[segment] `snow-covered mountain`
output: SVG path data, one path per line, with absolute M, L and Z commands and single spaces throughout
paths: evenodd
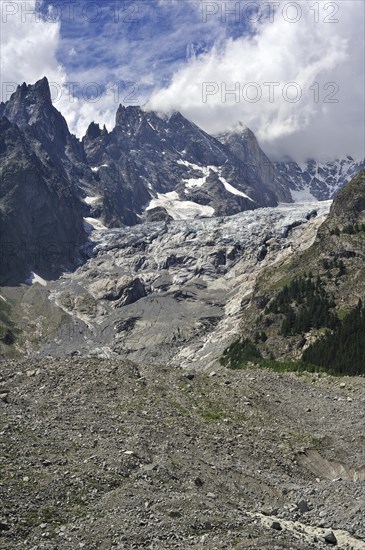
M 45 278 L 55 277 L 64 270 L 74 268 L 80 261 L 80 248 L 86 240 L 90 227 L 117 227 L 149 221 L 230 215 L 267 206 L 276 206 L 278 202 L 291 201 L 289 188 L 279 174 L 280 185 L 273 185 L 275 168 L 261 150 L 253 134 L 242 133 L 238 138 L 245 151 L 244 156 L 202 130 L 177 112 L 167 117 L 144 111 L 139 107 L 118 107 L 115 128 L 110 132 L 92 122 L 82 142 L 70 133 L 64 116 L 52 105 L 49 82 L 44 78 L 33 85 L 21 84 L 8 101 L 0 104 L 0 122 L 2 129 L 0 156 L 0 229 L 1 241 L 9 247 L 3 254 L 7 260 L 0 265 L 0 281 L 4 283 L 24 281 L 34 272 Z M 252 169 L 256 177 L 250 177 Z
M 301 166 L 295 162 L 278 162 L 274 163 L 276 169 L 286 181 L 289 185 L 291 192 L 294 201 L 313 200 L 326 200 L 333 199 L 339 190 L 352 179 L 352 177 L 365 167 L 365 159 L 361 161 L 356 161 L 351 156 L 347 156 L 343 159 L 338 159 L 324 163 L 319 162 L 313 159 L 309 159 Z
M 82 260 L 80 250 L 91 228 L 131 226 L 145 221 L 180 220 L 226 216 L 264 207 L 272 207 L 304 198 L 324 200 L 333 196 L 364 164 L 355 162 L 351 157 L 322 165 L 310 159 L 304 168 L 294 163 L 274 163 L 265 155 L 251 130 L 239 123 L 233 131 L 214 137 L 205 132 L 178 112 L 164 117 L 136 106 L 119 106 L 114 127 L 111 132 L 92 121 L 82 141 L 71 134 L 63 116 L 52 104 L 48 80 L 44 78 L 33 85 L 21 84 L 6 103 L 0 103 L 0 123 L 3 129 L 0 144 L 0 232 L 2 243 L 7 243 L 6 260 L 0 267 L 0 282 L 24 281 L 33 271 L 46 279 L 57 276 L 62 270 L 75 268 Z
M 280 175 L 275 175 L 275 168 L 260 148 L 253 134 L 241 133 L 237 138 L 245 152 L 244 157 L 230 146 L 229 142 L 217 139 L 202 130 L 177 112 L 168 117 L 161 117 L 153 112 L 146 112 L 135 106 L 120 106 L 117 111 L 115 128 L 109 133 L 92 122 L 83 140 L 87 160 L 95 175 L 94 193 L 102 198 L 95 206 L 101 208 L 103 219 L 107 225 L 133 224 L 140 222 L 142 218 L 151 220 L 191 218 L 206 216 L 228 215 L 265 206 L 275 206 L 280 202 L 292 200 L 288 186 Z

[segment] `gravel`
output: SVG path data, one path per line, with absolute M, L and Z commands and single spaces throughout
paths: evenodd
M 279 374 L 265 370 L 231 371 L 217 368 L 215 377 L 199 371 L 186 373 L 183 369 L 159 366 L 138 366 L 128 361 L 76 357 L 61 359 L 48 357 L 2 363 L 0 391 L 8 396 L 1 402 L 1 463 L 2 473 L 0 527 L 2 549 L 49 549 L 222 548 L 309 550 L 328 546 L 325 533 L 329 528 L 337 539 L 339 548 L 365 549 L 364 508 L 364 422 L 365 378 L 345 378 L 346 386 L 340 386 L 340 380 L 329 376 Z M 308 503 L 308 511 L 301 513 L 299 505 L 302 501 Z M 275 521 L 280 523 L 281 531 L 269 528 Z M 304 413 L 309 406 L 312 414 Z

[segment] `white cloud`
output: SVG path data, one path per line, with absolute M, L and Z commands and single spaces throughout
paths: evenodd
M 309 156 L 325 159 L 349 153 L 358 156 L 364 155 L 364 54 L 362 46 L 364 39 L 364 4 L 355 0 L 319 1 L 319 23 L 314 22 L 315 12 L 309 8 L 318 4 L 309 2 L 282 2 L 272 22 L 267 18 L 251 25 L 251 33 L 247 34 L 247 21 L 242 20 L 233 26 L 223 22 L 221 11 L 209 17 L 207 23 L 202 22 L 202 6 L 197 2 L 190 11 L 180 1 L 160 0 L 161 13 L 153 13 L 155 5 L 141 4 L 143 26 L 139 26 L 134 34 L 110 21 L 99 35 L 79 17 L 73 24 L 72 32 L 61 36 L 61 23 L 33 17 L 29 13 L 36 5 L 36 0 L 24 0 L 17 2 L 2 0 L 1 66 L 3 101 L 9 88 L 6 84 L 32 83 L 46 75 L 49 81 L 56 83 L 63 93 L 54 106 L 64 114 L 72 131 L 81 137 L 92 120 L 106 125 L 110 129 L 114 126 L 115 114 L 119 102 L 128 105 L 131 89 L 123 90 L 120 83 L 130 81 L 141 87 L 132 95 L 143 105 L 151 90 L 155 90 L 147 107 L 163 112 L 178 110 L 209 132 L 216 133 L 233 127 L 240 120 L 255 132 L 262 146 L 269 155 L 278 158 L 288 155 L 300 161 Z M 282 98 L 283 85 L 295 81 L 303 92 L 299 103 L 291 103 Z M 96 102 L 88 101 L 79 92 L 89 82 L 96 82 L 104 86 Z M 284 20 L 282 8 L 290 4 L 301 4 L 302 18 L 294 24 Z M 339 88 L 335 96 L 339 103 L 324 103 L 323 99 L 331 90 L 322 89 L 327 82 L 335 82 Z M 231 94 L 223 104 L 221 95 L 224 83 L 229 88 L 239 85 L 240 100 L 236 104 Z M 254 94 L 254 87 L 244 88 L 250 82 L 258 83 L 263 96 L 255 103 L 244 99 L 242 93 Z M 324 16 L 331 17 L 331 9 L 324 10 L 326 5 L 339 5 L 338 23 L 323 23 Z M 217 92 L 202 102 L 202 86 L 204 82 L 216 83 Z M 65 86 L 66 82 L 78 82 L 77 97 L 73 97 Z M 280 86 L 274 88 L 274 102 L 269 102 L 269 88 L 264 83 L 279 82 Z M 316 104 L 311 84 L 319 82 L 320 100 Z M 19 7 L 13 16 L 8 6 Z M 207 51 L 207 43 L 214 40 L 215 45 Z M 22 13 L 25 3 L 28 14 L 24 18 Z M 175 53 L 182 50 L 185 54 L 179 57 Z M 9 13 L 5 22 L 3 13 Z M 229 37 L 233 30 L 236 38 Z M 119 82 L 119 94 L 115 91 Z
M 364 33 L 363 3 L 347 0 L 329 4 L 339 5 L 339 12 L 332 17 L 340 20 L 336 23 L 323 22 L 324 17 L 331 18 L 331 12 L 325 9 L 326 2 L 319 2 L 319 22 L 314 21 L 314 14 L 308 2 L 301 2 L 302 18 L 296 23 L 287 22 L 282 15 L 282 8 L 289 3 L 282 2 L 272 22 L 268 20 L 255 24 L 255 34 L 235 39 L 227 38 L 222 47 L 216 47 L 207 53 L 189 60 L 187 64 L 175 73 L 169 86 L 154 93 L 149 103 L 149 108 L 160 111 L 178 110 L 208 131 L 215 133 L 231 128 L 240 120 L 252 129 L 268 153 L 274 156 L 290 155 L 299 160 L 311 155 L 324 158 L 351 153 L 357 156 L 364 155 L 363 79 L 364 75 L 363 47 Z M 284 84 L 296 82 L 303 94 L 299 102 L 293 103 L 283 99 Z M 263 96 L 256 102 L 250 102 L 255 91 L 254 87 L 244 87 L 249 83 L 258 83 Z M 270 103 L 269 88 L 263 83 L 280 82 L 275 89 L 274 101 Z M 221 101 L 225 89 L 236 89 L 240 95 L 236 103 L 234 95 L 226 95 L 226 102 Z M 338 86 L 338 90 L 333 97 L 339 103 L 323 103 L 324 97 Z M 203 98 L 203 83 L 211 83 L 212 94 Z M 315 89 L 309 90 L 315 81 L 319 83 L 319 101 L 315 102 Z M 289 100 L 295 89 L 291 87 L 287 89 Z M 329 82 L 335 82 L 335 87 L 322 88 Z
M 177 1 L 160 1 L 160 11 L 156 13 L 155 5 L 145 2 L 138 4 L 137 18 L 142 20 L 136 28 L 133 22 L 129 23 L 126 15 L 131 13 L 131 9 L 121 8 L 118 25 L 114 20 L 110 7 L 116 3 L 106 0 L 102 11 L 108 17 L 103 27 L 87 23 L 82 15 L 83 2 L 75 3 L 74 16 L 70 22 L 67 9 L 62 10 L 62 23 L 56 8 L 48 7 L 48 16 L 42 18 L 36 7 L 41 2 L 34 0 L 2 0 L 0 4 L 3 15 L 7 12 L 6 21 L 2 17 L 1 60 L 3 82 L 9 84 L 2 87 L 2 100 L 7 100 L 17 84 L 24 82 L 33 83 L 44 76 L 53 84 L 51 88 L 53 98 L 57 98 L 54 104 L 64 115 L 72 132 L 81 137 L 92 120 L 104 124 L 110 129 L 114 126 L 115 114 L 119 104 L 142 104 L 146 102 L 151 91 L 169 78 L 171 73 L 185 61 L 177 57 L 175 52 L 200 35 L 200 27 L 207 27 L 202 23 L 199 8 L 192 17 L 191 10 Z M 99 94 L 98 101 L 89 102 L 81 91 L 92 81 L 108 91 Z M 217 23 L 210 26 L 211 35 L 213 41 L 221 31 Z M 75 83 L 76 96 L 69 91 L 69 83 Z M 134 83 L 134 91 L 128 83 Z M 37 12 L 37 18 L 30 13 Z M 60 3 L 56 1 L 56 6 L 60 7 Z
M 51 82 L 63 83 L 65 78 L 65 70 L 57 60 L 56 54 L 60 39 L 60 24 L 42 20 L 37 14 L 35 0 L 26 0 L 22 2 L 13 2 L 9 0 L 2 0 L 1 5 L 1 46 L 0 51 L 2 82 L 2 99 L 6 100 L 9 93 L 15 85 L 25 82 L 33 83 L 46 75 Z
M 65 116 L 71 130 L 81 137 L 92 120 L 96 120 L 106 124 L 111 129 L 114 125 L 116 107 L 116 95 L 111 92 L 99 94 L 98 101 L 85 100 L 85 93 L 78 98 L 79 92 L 83 90 L 84 83 L 97 82 L 104 83 L 105 79 L 102 70 L 91 69 L 89 74 L 84 75 L 79 87 L 75 87 L 75 96 L 70 90 L 69 82 L 74 82 L 67 73 L 65 68 L 58 60 L 57 56 L 61 42 L 61 21 L 52 22 L 51 15 L 47 18 L 42 17 L 39 10 L 39 0 L 27 0 L 20 2 L 15 2 L 8 0 L 2 0 L 1 5 L 1 71 L 2 77 L 1 100 L 6 101 L 17 86 L 23 82 L 32 84 L 46 75 L 50 83 L 51 92 L 55 107 Z M 73 57 L 78 54 L 73 46 L 68 53 Z
M 117 106 L 112 97 L 112 93 L 104 93 L 98 96 L 96 101 L 92 101 L 82 98 L 73 97 L 69 88 L 62 88 L 62 93 L 59 102 L 54 102 L 54 106 L 60 111 L 66 119 L 70 129 L 79 137 L 85 135 L 86 130 L 91 122 L 94 121 L 102 125 L 105 124 L 108 130 L 113 130 L 115 123 L 115 118 Z

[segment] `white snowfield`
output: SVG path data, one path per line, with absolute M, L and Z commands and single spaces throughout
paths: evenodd
M 99 196 L 87 196 L 84 198 L 84 202 L 89 205 L 91 205 L 98 201 L 101 197 Z
M 107 229 L 106 226 L 103 225 L 101 221 L 95 218 L 89 217 L 85 217 L 84 219 L 83 217 L 84 223 L 84 227 L 86 232 L 90 233 L 94 230 L 98 230 Z
M 226 191 L 237 196 L 240 196 L 254 202 L 248 195 L 237 189 L 224 178 L 221 174 L 221 168 L 213 165 L 201 166 L 194 164 L 184 160 L 178 160 L 178 164 L 180 164 L 203 173 L 203 177 L 195 178 L 191 178 L 184 180 L 186 182 L 185 186 L 189 189 L 196 187 L 201 187 L 205 184 L 211 170 L 215 172 L 224 186 Z
M 201 205 L 192 201 L 184 201 L 180 199 L 177 192 L 173 191 L 165 194 L 158 193 L 156 198 L 152 199 L 146 209 L 147 211 L 157 207 L 161 207 L 165 208 L 168 214 L 175 220 L 183 220 L 194 219 L 200 217 L 211 217 L 214 213 L 214 209 L 209 206 Z
M 291 188 L 291 193 L 293 201 L 296 203 L 311 202 L 317 202 L 317 199 L 311 194 L 309 185 L 307 185 L 301 190 L 292 190 Z
M 109 165 L 107 164 L 103 164 L 101 165 L 96 167 L 92 167 L 91 169 L 93 172 L 97 172 L 101 168 L 105 167 L 109 167 Z
M 47 286 L 47 281 L 35 273 L 33 272 L 32 271 L 29 277 L 25 282 L 29 285 L 34 285 L 32 284 L 38 283 L 43 286 Z

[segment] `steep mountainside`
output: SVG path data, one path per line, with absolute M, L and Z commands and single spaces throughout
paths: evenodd
M 365 294 L 365 169 L 351 180 L 338 194 L 332 205 L 328 218 L 319 228 L 316 239 L 312 246 L 303 252 L 292 255 L 279 265 L 270 267 L 259 275 L 251 300 L 242 317 L 241 330 L 245 337 L 255 341 L 256 348 L 264 358 L 289 359 L 299 360 L 303 357 L 308 362 L 318 366 L 354 374 L 364 372 L 365 352 L 363 348 L 365 315 L 363 305 Z M 242 343 L 230 351 L 238 358 L 242 350 Z M 246 339 L 243 346 L 249 345 Z
M 326 200 L 333 199 L 339 190 L 351 180 L 361 169 L 365 168 L 365 159 L 359 162 L 354 160 L 350 155 L 345 158 L 323 163 L 321 163 L 313 159 L 308 159 L 303 167 L 294 162 L 278 162 L 274 163 L 276 170 L 289 185 L 293 199 L 298 201 L 305 200 Z
M 260 147 L 254 134 L 251 130 L 240 123 L 236 127 L 234 131 L 221 134 L 217 136 L 218 140 L 226 145 L 229 149 L 239 160 L 239 168 L 242 172 L 242 175 L 253 185 L 257 185 L 257 182 L 261 182 L 264 187 L 265 185 L 280 202 L 292 202 L 292 198 L 288 188 L 289 178 L 282 174 L 264 153 Z
M 332 228 L 338 226 L 342 229 L 349 224 L 359 224 L 365 222 L 365 169 L 362 169 L 351 181 L 348 185 L 341 189 L 332 205 L 328 219 L 323 228 Z
M 1 250 L 0 285 L 22 282 L 34 272 L 43 277 L 49 278 L 58 277 L 63 270 L 75 267 L 79 261 L 80 257 L 79 247 L 86 239 L 82 216 L 82 205 L 71 182 L 66 175 L 45 152 L 37 139 L 28 131 L 24 131 L 4 117 L 0 121 L 0 228 Z
M 0 103 L 0 114 L 3 128 L 1 147 L 1 241 L 7 247 L 0 271 L 0 285 L 23 281 L 34 271 L 46 278 L 56 277 L 62 270 L 75 266 L 80 258 L 78 247 L 87 240 L 83 227 L 83 216 L 88 223 L 87 228 L 102 223 L 110 227 L 139 224 L 142 220 L 180 219 L 231 214 L 264 206 L 275 206 L 279 200 L 291 200 L 289 190 L 284 186 L 276 191 L 270 179 L 273 173 L 272 164 L 268 173 L 261 174 L 262 153 L 253 135 L 241 139 L 247 153 L 242 157 L 176 112 L 169 118 L 161 118 L 154 113 L 143 112 L 139 107 L 119 107 L 116 117 L 116 127 L 109 133 L 94 123 L 91 124 L 82 142 L 69 132 L 66 121 L 52 104 L 48 80 L 44 78 L 33 85 L 21 84 L 6 103 Z M 254 179 L 247 177 L 247 164 L 253 165 L 257 175 Z M 49 246 L 54 248 L 51 259 L 48 252 Z
M 241 134 L 239 145 L 234 149 L 209 135 L 178 113 L 174 113 L 171 117 L 162 118 L 151 112 L 144 112 L 141 108 L 120 106 L 116 116 L 116 127 L 109 133 L 97 125 L 91 124 L 83 141 L 88 161 L 100 181 L 101 199 L 105 223 L 109 225 L 132 224 L 137 222 L 142 214 L 149 220 L 194 218 L 202 216 L 229 215 L 263 206 L 274 206 L 280 201 L 291 202 L 290 191 L 283 180 L 275 181 L 275 170 L 271 162 L 265 157 L 252 133 Z M 240 148 L 246 153 L 240 155 Z
M 48 82 L 46 77 L 33 85 L 20 85 L 7 103 L 0 104 L 3 129 L 1 145 L 1 241 L 17 254 L 6 252 L 7 263 L 2 262 L 0 284 L 24 281 L 33 271 L 47 279 L 56 276 L 63 270 L 74 267 L 80 260 L 79 246 L 87 240 L 83 225 L 85 219 L 87 232 L 93 228 L 131 226 L 138 223 L 213 217 L 235 214 L 292 200 L 287 179 L 294 185 L 299 185 L 294 176 L 284 177 L 264 154 L 252 132 L 241 125 L 232 132 L 213 138 L 178 113 L 165 117 L 134 107 L 118 106 L 115 129 L 110 132 L 92 122 L 81 142 L 69 132 L 66 121 L 52 104 Z M 357 167 L 347 158 L 332 178 L 347 176 Z M 51 257 L 43 249 L 50 246 L 56 250 Z M 35 255 L 28 252 L 40 249 Z
M 61 177 L 67 177 L 70 186 L 77 188 L 88 185 L 93 179 L 93 174 L 87 164 L 84 152 L 80 141 L 73 135 L 69 131 L 66 121 L 60 112 L 54 107 L 52 103 L 48 79 L 44 78 L 33 85 L 22 84 L 11 97 L 7 103 L 0 104 L 0 116 L 4 116 L 26 133 L 37 149 L 38 155 L 54 164 Z

